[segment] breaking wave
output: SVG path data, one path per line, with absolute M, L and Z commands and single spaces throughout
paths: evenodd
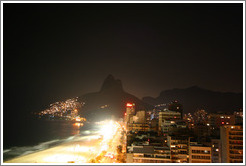
M 44 150 L 55 146 L 62 143 L 71 141 L 77 136 L 70 136 L 70 137 L 63 139 L 57 139 L 45 142 L 43 142 L 37 145 L 31 146 L 13 147 L 9 149 L 4 149 L 3 152 L 3 159 L 4 161 L 9 160 L 16 157 L 21 156 L 22 156 L 33 153 L 35 152 Z

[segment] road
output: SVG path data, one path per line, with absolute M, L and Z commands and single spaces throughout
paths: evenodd
M 116 157 L 117 151 L 117 146 L 119 145 L 120 141 L 121 134 L 120 130 L 120 126 L 117 122 L 109 121 L 111 122 L 106 122 L 101 126 L 103 126 L 101 130 L 98 134 L 86 136 L 79 136 L 69 142 L 61 144 L 55 147 L 41 151 L 30 154 L 23 156 L 18 157 L 4 162 L 5 163 L 86 163 L 90 162 L 102 153 L 102 151 L 106 151 L 108 153 L 113 153 Z M 107 157 L 103 156 L 98 162 L 103 163 L 112 163 L 117 162 L 115 158 Z M 104 136 L 100 139 L 101 134 Z

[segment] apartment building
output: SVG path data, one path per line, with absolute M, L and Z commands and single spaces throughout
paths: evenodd
M 224 125 L 226 126 L 221 126 L 220 131 L 221 148 L 222 152 L 221 150 L 222 163 L 242 163 L 243 161 L 243 126 L 239 125 Z

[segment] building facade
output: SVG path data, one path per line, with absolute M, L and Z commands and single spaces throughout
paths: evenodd
M 175 123 L 176 120 L 180 120 L 181 118 L 181 113 L 179 112 L 171 111 L 166 109 L 160 112 L 159 113 L 159 133 L 167 133 L 169 129 L 170 126 Z
M 211 139 L 211 149 L 212 147 L 211 151 L 212 159 L 212 163 L 221 163 L 221 143 L 220 139 Z
M 171 163 L 170 149 L 168 148 L 163 147 L 147 146 L 134 146 L 132 152 L 130 153 L 131 155 L 128 154 L 128 160 L 126 161 L 131 161 L 134 163 Z M 133 158 L 130 158 L 131 157 Z
M 173 135 L 168 135 L 167 138 L 167 144 L 170 148 L 171 154 L 171 161 L 174 163 L 187 163 L 188 161 L 188 155 L 189 153 L 188 148 L 189 142 L 189 138 L 188 136 L 184 136 L 180 135 L 181 136 Z
M 190 145 L 189 148 L 189 163 L 209 163 L 213 162 L 211 160 L 211 147 L 207 147 L 202 145 Z
M 243 161 L 243 126 L 237 125 L 224 125 L 226 126 L 221 126 L 220 131 L 221 149 L 222 150 L 221 153 L 222 163 L 242 163 Z

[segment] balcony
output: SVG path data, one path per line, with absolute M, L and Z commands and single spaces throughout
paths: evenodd
M 229 144 L 238 145 L 243 145 L 243 142 L 239 142 L 229 141 Z
M 235 149 L 239 149 L 239 150 L 243 149 L 243 146 L 230 146 L 230 150 Z
M 229 132 L 229 135 L 243 135 L 243 132 Z
M 229 136 L 229 139 L 232 140 L 243 140 L 243 136 L 241 137 L 233 137 Z
M 230 156 L 230 159 L 243 159 L 243 156 Z

